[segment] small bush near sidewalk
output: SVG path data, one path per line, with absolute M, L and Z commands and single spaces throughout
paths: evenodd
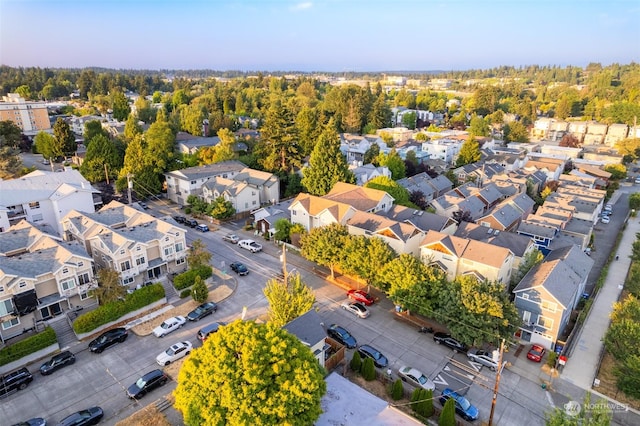
M 356 351 L 353 356 L 350 363 L 350 367 L 354 372 L 359 373 L 361 369 L 362 365 L 362 361 L 359 352 Z
M 391 396 L 394 401 L 397 401 L 403 398 L 404 394 L 404 392 L 403 383 L 401 379 L 398 379 L 393 383 L 391 391 Z
M 44 331 L 8 346 L 0 350 L 0 365 L 4 365 L 17 360 L 32 353 L 36 352 L 56 343 L 57 339 L 55 332 L 51 327 L 47 327 Z
M 192 289 L 188 288 L 183 290 L 180 292 L 180 298 L 185 298 L 191 295 L 191 290 Z
M 211 267 L 207 265 L 203 265 L 196 267 L 174 277 L 173 284 L 176 290 L 181 290 L 190 287 L 195 283 L 195 279 L 198 275 L 204 280 L 205 280 L 212 276 L 213 272 Z
M 376 372 L 374 363 L 372 358 L 367 358 L 366 357 L 362 363 L 361 372 L 361 373 L 364 379 L 368 381 L 371 381 L 376 379 Z
M 103 325 L 116 320 L 124 315 L 142 308 L 165 297 L 164 289 L 161 284 L 154 284 L 149 286 L 146 286 L 127 295 L 125 299 L 107 303 L 94 310 L 81 315 L 74 321 L 73 326 L 74 331 L 79 334 L 89 332 Z

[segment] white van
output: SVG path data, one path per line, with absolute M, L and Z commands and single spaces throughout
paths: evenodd
M 245 240 L 240 240 L 237 244 L 238 246 L 242 248 L 250 251 L 253 253 L 258 252 L 262 250 L 262 246 L 254 241 L 254 240 L 247 239 Z

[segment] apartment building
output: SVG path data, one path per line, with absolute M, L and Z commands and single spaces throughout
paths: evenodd
M 36 135 L 39 131 L 49 131 L 51 128 L 51 123 L 49 117 L 47 108 L 45 102 L 32 102 L 28 101 L 14 93 L 10 93 L 6 96 L 3 96 L 3 100 L 0 104 L 0 121 L 11 121 L 17 125 L 25 135 L 32 136 Z

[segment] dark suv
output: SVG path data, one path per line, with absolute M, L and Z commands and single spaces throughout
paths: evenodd
M 97 338 L 90 342 L 89 347 L 90 351 L 96 353 L 101 353 L 105 349 L 117 343 L 121 343 L 125 341 L 128 336 L 128 331 L 124 328 L 114 328 L 103 333 Z
M 9 373 L 0 377 L 0 397 L 18 390 L 23 390 L 33 381 L 33 377 L 31 373 L 25 368 L 21 368 L 17 370 Z
M 170 379 L 161 370 L 157 369 L 144 375 L 127 389 L 127 394 L 129 398 L 136 399 L 140 398 L 150 391 L 165 384 Z

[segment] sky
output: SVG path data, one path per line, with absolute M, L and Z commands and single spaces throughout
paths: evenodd
M 101 67 L 119 69 L 196 69 L 258 71 L 352 72 L 462 70 L 525 65 L 584 66 L 593 62 L 604 64 L 640 62 L 640 0 L 307 0 L 0 0 L 0 64 L 16 67 Z

